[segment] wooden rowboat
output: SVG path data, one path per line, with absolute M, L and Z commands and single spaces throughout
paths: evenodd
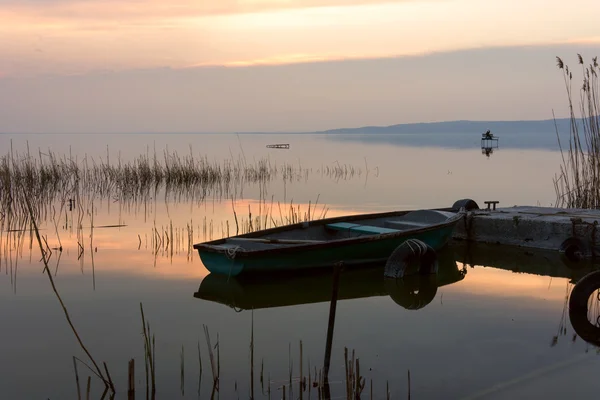
M 308 270 L 332 266 L 341 262 L 346 267 L 353 265 L 384 262 L 396 248 L 409 239 L 420 240 L 435 250 L 439 250 L 445 246 L 452 236 L 455 226 L 464 214 L 441 209 L 432 210 L 402 211 L 339 217 L 295 224 L 207 242 L 193 245 L 197 249 L 204 265 L 210 272 L 231 276 L 264 272 L 288 272 L 294 270 Z

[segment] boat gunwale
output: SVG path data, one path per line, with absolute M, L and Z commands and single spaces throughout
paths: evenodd
M 266 255 L 278 255 L 297 252 L 298 249 L 305 250 L 316 250 L 326 248 L 333 248 L 384 239 L 399 238 L 405 236 L 410 236 L 442 228 L 457 223 L 462 216 L 450 208 L 430 209 L 436 211 L 454 212 L 457 214 L 445 221 L 420 228 L 418 228 L 394 232 L 339 239 L 317 243 L 296 244 L 294 245 L 269 249 L 248 250 L 241 248 L 236 251 L 235 258 L 249 258 L 258 257 Z M 233 236 L 193 245 L 193 248 L 199 251 L 214 253 L 227 254 L 227 249 L 214 247 L 219 245 L 224 244 L 230 239 L 241 238 L 259 238 L 265 235 L 299 229 L 305 229 L 307 221 L 294 224 L 271 228 L 245 234 Z M 328 218 L 308 222 L 311 227 L 318 226 L 322 226 L 337 222 L 344 222 L 364 219 L 368 219 L 398 216 L 402 216 L 411 212 L 420 210 L 407 210 L 405 211 L 394 211 L 390 212 L 361 214 Z

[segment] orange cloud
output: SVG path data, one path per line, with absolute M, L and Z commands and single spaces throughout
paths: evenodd
M 560 43 L 577 39 L 575 43 L 597 43 L 597 37 L 588 38 L 594 14 L 584 11 L 592 7 L 592 0 L 574 0 L 579 6 L 566 9 L 556 0 L 531 0 L 527 3 L 516 0 L 395 0 L 236 0 L 206 1 L 180 0 L 169 2 L 155 0 L 95 1 L 54 0 L 19 2 L 0 5 L 0 69 L 10 74 L 58 73 L 62 74 L 81 73 L 96 69 L 110 70 L 217 65 L 236 67 L 417 55 L 474 48 Z M 495 22 L 491 25 L 487 17 L 493 13 Z M 556 25 L 556 19 L 573 22 Z

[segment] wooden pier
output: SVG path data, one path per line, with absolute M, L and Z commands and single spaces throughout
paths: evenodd
M 288 144 L 270 144 L 266 146 L 267 148 L 284 149 L 289 149 L 290 147 L 290 145 Z
M 600 210 L 566 209 L 547 207 L 516 206 L 505 208 L 496 208 L 497 201 L 489 202 L 486 209 L 469 210 L 463 220 L 458 224 L 454 233 L 454 239 L 485 243 L 505 245 L 560 251 L 570 259 L 575 261 L 586 258 L 594 258 L 600 256 L 600 232 L 598 232 L 598 224 L 600 220 Z

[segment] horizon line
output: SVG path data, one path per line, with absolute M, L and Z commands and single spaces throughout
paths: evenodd
M 193 134 L 205 135 L 210 134 L 224 134 L 228 135 L 237 134 L 329 134 L 344 133 L 342 131 L 346 131 L 366 129 L 382 129 L 405 126 L 416 125 L 433 125 L 459 123 L 544 123 L 557 121 L 570 121 L 571 117 L 564 117 L 562 118 L 534 119 L 504 120 L 474 120 L 466 119 L 423 122 L 411 122 L 388 125 L 369 125 L 353 127 L 332 128 L 323 130 L 305 131 L 222 131 L 218 132 L 202 131 L 170 131 L 150 132 L 136 131 L 114 132 L 4 132 L 0 131 L 0 135 L 103 135 L 114 135 L 147 134 L 158 135 L 180 134 L 184 135 Z M 584 119 L 577 116 L 576 120 Z

